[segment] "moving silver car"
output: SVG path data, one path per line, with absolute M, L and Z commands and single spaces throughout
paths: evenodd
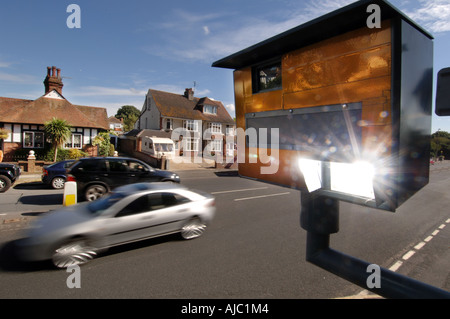
M 100 252 L 110 247 L 141 240 L 176 233 L 180 233 L 183 239 L 192 239 L 201 236 L 215 215 L 215 199 L 211 195 L 196 191 L 190 190 L 178 184 L 170 183 L 137 183 L 118 188 L 111 193 L 93 202 L 87 202 L 71 206 L 46 214 L 37 220 L 25 238 L 18 242 L 19 254 L 25 261 L 51 260 L 56 267 L 63 268 L 88 262 Z

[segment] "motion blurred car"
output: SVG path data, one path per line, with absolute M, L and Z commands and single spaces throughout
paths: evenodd
M 63 268 L 85 263 L 109 247 L 160 236 L 176 233 L 180 233 L 181 237 L 185 239 L 193 239 L 202 235 L 214 217 L 215 211 L 215 199 L 211 195 L 187 189 L 179 184 L 167 183 L 138 183 L 117 188 L 115 191 L 95 201 L 82 203 L 51 212 L 37 220 L 29 231 L 28 235 L 17 243 L 19 256 L 25 261 L 34 261 L 51 260 L 56 267 Z
M 51 185 L 55 189 L 60 189 L 64 188 L 64 186 L 66 179 L 66 172 L 67 168 L 75 162 L 75 160 L 65 160 L 43 167 L 43 172 L 41 178 L 42 182 L 47 185 Z
M 180 183 L 180 178 L 178 174 L 168 171 L 156 169 L 145 163 L 134 158 L 122 157 L 93 157 L 89 158 L 81 158 L 67 169 L 67 181 L 76 181 L 77 185 L 78 198 L 83 198 L 88 201 L 92 201 L 101 197 L 117 187 L 134 183 L 149 182 L 169 182 Z

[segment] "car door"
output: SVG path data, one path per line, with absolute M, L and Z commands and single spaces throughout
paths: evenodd
M 121 186 L 134 183 L 135 182 L 130 175 L 129 168 L 127 161 L 124 159 L 116 158 L 118 159 L 109 159 L 108 162 L 109 165 L 108 174 L 109 185 L 111 189 Z
M 138 196 L 125 206 L 105 223 L 107 241 L 110 246 L 157 236 L 174 232 L 179 230 L 181 221 L 186 219 L 187 211 L 183 209 L 182 205 L 178 205 L 176 201 L 173 201 L 170 192 L 155 192 Z
M 139 161 L 133 160 L 129 159 L 131 160 L 127 160 L 129 172 L 129 176 L 128 176 L 130 183 L 149 182 L 157 181 L 151 176 L 151 169 L 145 164 Z

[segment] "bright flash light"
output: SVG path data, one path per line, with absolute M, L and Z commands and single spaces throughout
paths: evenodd
M 374 166 L 367 162 L 343 163 L 332 162 L 326 163 L 316 160 L 304 159 L 300 159 L 298 163 L 306 184 L 308 191 L 312 192 L 319 189 L 324 188 L 324 185 L 329 185 L 327 190 L 349 194 L 350 195 L 363 197 L 371 199 L 375 198 L 373 187 L 373 180 L 375 173 Z M 327 165 L 329 168 L 329 182 L 322 180 L 327 177 L 322 175 L 322 169 L 323 165 Z
M 330 162 L 330 189 L 333 191 L 337 191 L 347 193 L 352 195 L 365 197 L 367 198 L 374 199 L 375 197 L 373 189 L 373 180 L 375 172 L 374 168 L 371 164 L 366 162 L 344 163 L 338 163 Z
M 299 162 L 300 169 L 303 175 L 308 191 L 312 192 L 322 187 L 321 162 L 316 160 L 304 159 L 300 159 Z

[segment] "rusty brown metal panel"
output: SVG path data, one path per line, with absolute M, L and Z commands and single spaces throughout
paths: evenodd
M 238 127 L 245 129 L 245 114 L 277 110 L 282 110 L 357 102 L 362 102 L 362 142 L 363 148 L 374 150 L 380 155 L 388 155 L 391 149 L 392 135 L 390 107 L 391 77 L 391 27 L 389 21 L 384 21 L 381 29 L 373 30 L 366 28 L 359 29 L 286 54 L 282 56 L 282 89 L 268 92 L 253 94 L 252 89 L 252 71 L 250 67 L 235 71 L 235 89 L 237 120 Z M 277 163 L 262 163 L 258 156 L 261 150 L 247 147 L 245 151 L 245 163 L 239 163 L 239 174 L 290 187 L 301 188 L 305 186 L 303 178 L 298 168 L 298 157 L 306 155 L 294 150 L 279 150 Z M 272 174 L 261 174 L 261 168 L 276 164 L 278 170 Z M 251 163 L 255 158 L 258 163 Z

